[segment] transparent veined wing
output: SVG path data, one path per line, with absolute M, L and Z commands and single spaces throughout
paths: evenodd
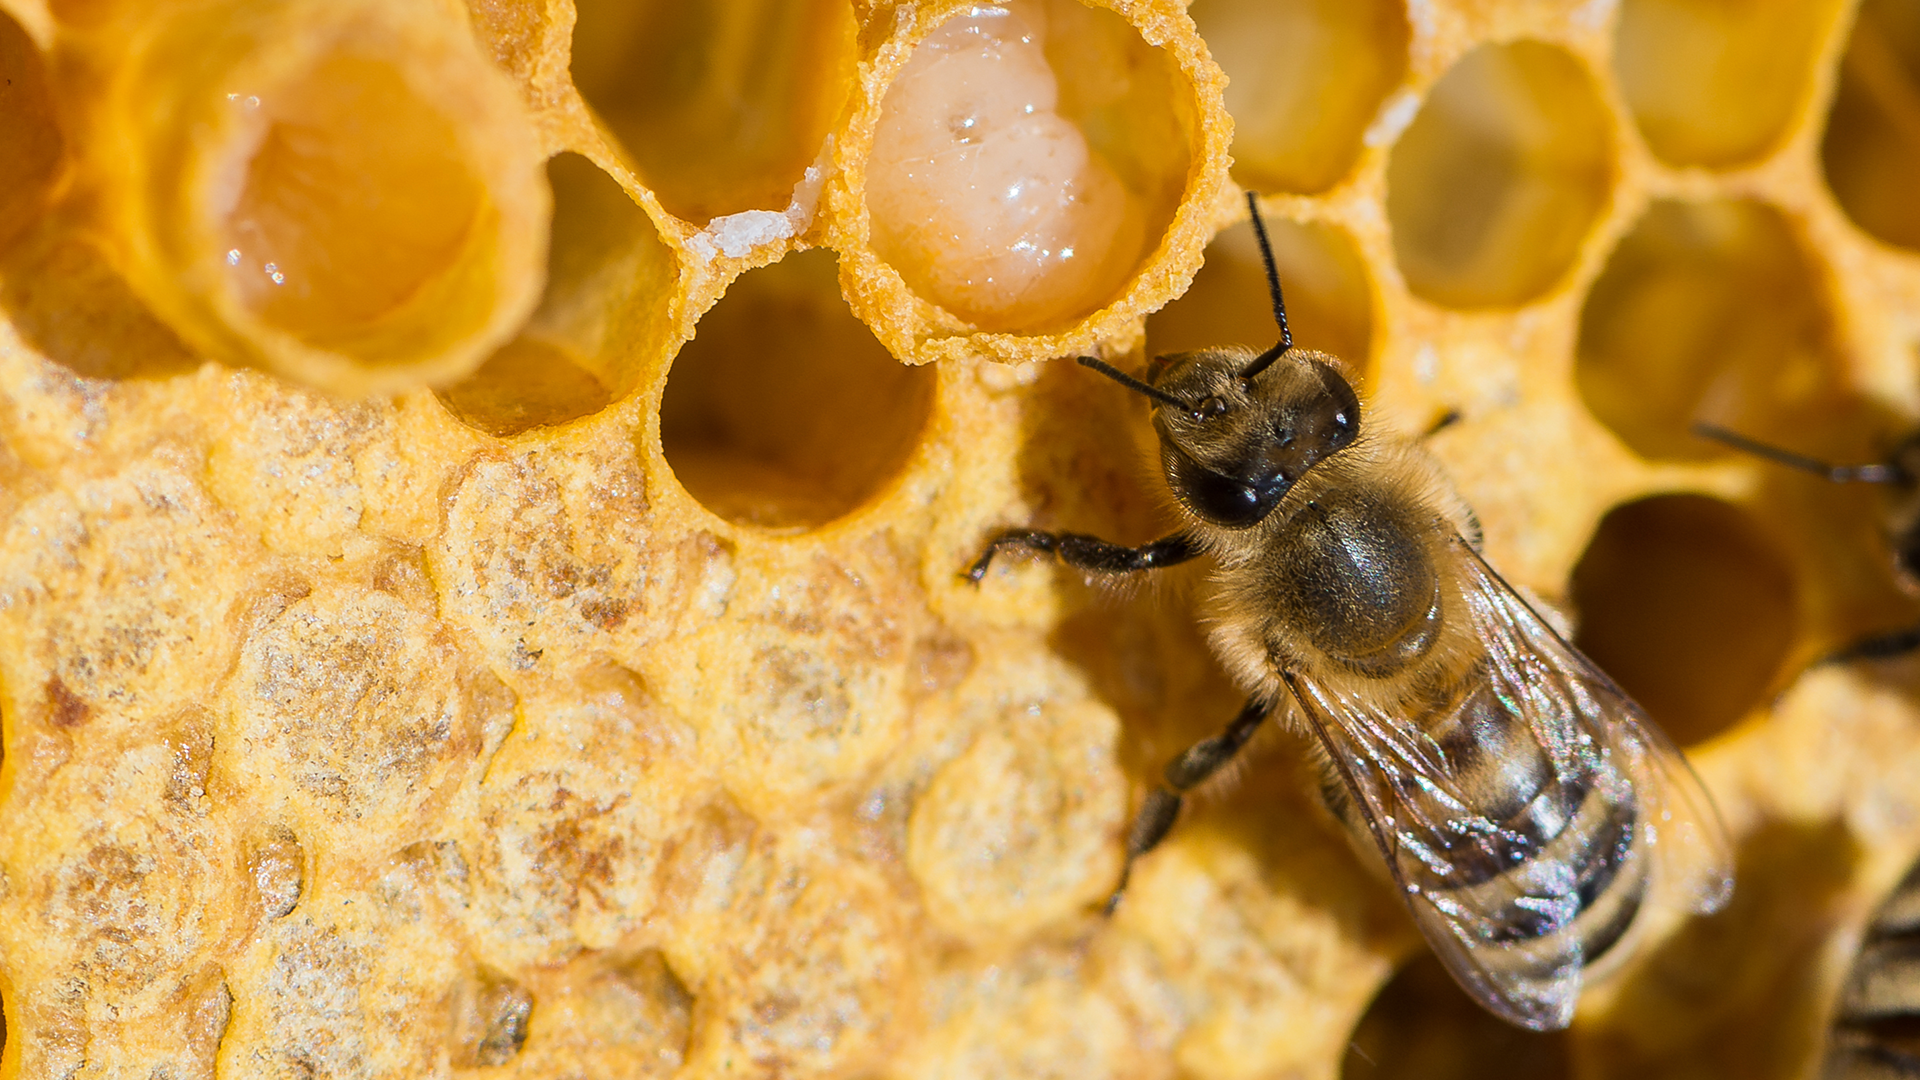
M 1449 687 L 1429 687 L 1417 697 L 1397 702 L 1354 695 L 1295 671 L 1282 674 L 1351 797 L 1351 808 L 1372 836 L 1424 934 L 1457 980 L 1491 1011 L 1521 1026 L 1550 1030 L 1570 1023 L 1585 967 L 1622 939 L 1643 905 L 1676 902 L 1701 912 L 1723 905 L 1731 886 L 1729 848 L 1710 799 L 1678 752 L 1616 685 L 1564 641 L 1467 546 L 1454 544 L 1470 621 L 1483 650 Z
M 1634 781 L 1650 811 L 1644 825 L 1657 839 L 1656 869 L 1660 876 L 1661 900 L 1701 915 L 1724 908 L 1733 891 L 1733 849 L 1716 805 L 1680 750 L 1623 690 L 1557 633 L 1463 541 L 1455 541 L 1477 586 L 1468 591 L 1477 632 L 1501 668 L 1497 682 L 1517 693 L 1537 671 L 1547 676 L 1547 686 L 1565 684 L 1584 715 L 1604 719 L 1613 745 L 1631 753 Z M 1540 723 L 1549 713 L 1533 710 L 1538 738 L 1558 733 Z

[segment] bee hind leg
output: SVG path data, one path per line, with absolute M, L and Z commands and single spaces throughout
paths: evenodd
M 1250 699 L 1240 713 L 1220 734 L 1194 744 L 1168 764 L 1164 772 L 1166 784 L 1151 791 L 1129 830 L 1125 860 L 1119 881 L 1104 907 L 1105 913 L 1110 914 L 1116 909 L 1127 885 L 1134 862 L 1157 846 L 1171 830 L 1183 802 L 1182 794 L 1201 784 L 1233 759 L 1249 741 L 1270 712 L 1270 705 L 1256 698 Z
M 1174 565 L 1192 559 L 1201 552 L 1197 544 L 1183 532 L 1134 548 L 1130 548 L 1083 534 L 1046 532 L 1014 528 L 998 534 L 964 576 L 976 584 L 983 579 L 994 557 L 1005 550 L 1022 548 L 1054 555 L 1067 565 L 1081 570 L 1105 573 L 1139 572 Z

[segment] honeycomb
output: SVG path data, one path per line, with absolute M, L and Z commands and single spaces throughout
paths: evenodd
M 1854 945 L 1920 848 L 1920 661 L 1820 662 L 1862 636 L 1920 622 L 1887 549 L 1885 492 L 1798 474 L 1688 435 L 1698 420 L 1835 461 L 1873 461 L 1920 421 L 1920 2 L 1907 0 L 1010 0 L 1003 8 L 940 0 L 171 0 L 0 0 L 0 1077 L 1084 1077 L 1805 1076 L 1816 1070 Z M 1483 522 L 1490 561 L 1553 610 L 1689 753 L 1734 836 L 1739 888 L 1725 913 L 1663 926 L 1560 1034 L 1510 1030 L 1466 1001 L 1317 801 L 1305 737 L 1275 730 L 1139 866 L 1118 914 L 1101 917 L 1131 812 L 1166 760 L 1234 715 L 1239 698 L 1206 651 L 1189 570 L 1128 590 L 1015 559 L 972 588 L 959 575 L 995 528 L 1028 524 L 1144 543 L 1172 521 L 1140 400 L 1058 358 L 1089 352 L 1136 369 L 1150 353 L 1274 337 L 1241 189 L 1261 193 L 1299 341 L 1352 363 L 1377 426 L 1424 440 Z

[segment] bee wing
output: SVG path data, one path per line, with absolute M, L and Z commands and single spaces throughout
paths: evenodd
M 1458 542 L 1472 586 L 1468 591 L 1477 631 L 1489 647 L 1501 693 L 1528 694 L 1538 677 L 1547 693 L 1530 713 L 1537 739 L 1547 746 L 1591 726 L 1603 744 L 1620 753 L 1646 813 L 1642 823 L 1654 847 L 1659 900 L 1705 915 L 1722 909 L 1733 890 L 1733 848 L 1713 800 L 1680 750 L 1622 689 L 1548 625 L 1481 557 L 1463 542 Z M 1559 723 L 1571 705 L 1574 724 Z
M 1574 922 L 1589 906 L 1624 930 L 1640 894 L 1611 901 L 1607 883 L 1651 874 L 1653 890 L 1703 912 L 1718 909 L 1731 890 L 1729 846 L 1711 801 L 1679 753 L 1617 686 L 1561 638 L 1463 542 L 1455 541 L 1470 619 L 1487 655 L 1474 680 L 1419 723 L 1299 673 L 1283 675 L 1340 776 L 1426 938 L 1458 981 L 1489 1010 L 1518 1025 L 1541 1030 L 1567 1026 L 1578 995 L 1588 936 Z M 1632 824 L 1613 835 L 1603 819 L 1561 826 L 1590 845 L 1556 853 L 1492 809 L 1510 779 L 1501 761 L 1517 757 L 1549 763 L 1555 794 L 1598 790 L 1572 809 L 1629 807 L 1615 816 Z M 1444 747 L 1430 734 L 1436 724 L 1465 717 L 1479 745 Z

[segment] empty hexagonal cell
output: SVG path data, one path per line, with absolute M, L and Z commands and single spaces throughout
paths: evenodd
M 1780 674 L 1798 631 L 1797 590 L 1785 557 L 1749 514 L 1726 502 L 1692 493 L 1655 496 L 1615 508 L 1604 518 L 1571 575 L 1571 596 L 1580 616 L 1575 644 L 1617 681 L 1676 742 L 1689 746 L 1714 736 L 1762 704 Z
M 835 257 L 827 250 L 800 253 L 737 278 L 674 361 L 661 403 L 660 430 L 667 461 L 686 490 L 716 515 L 738 522 L 775 529 L 820 525 L 859 507 L 897 475 L 916 445 L 934 401 L 935 371 L 900 365 L 848 309 L 839 291 Z
M 1385 99 L 1405 76 L 1409 31 L 1399 0 L 1196 0 L 1189 9 L 1213 56 L 1230 78 L 1225 101 L 1235 120 L 1233 174 L 1243 185 L 1266 192 L 1316 193 L 1332 186 L 1349 172 L 1361 151 L 1363 135 Z
M 1290 326 L 1297 346 L 1331 353 L 1347 362 L 1352 373 L 1364 383 L 1371 367 L 1373 290 L 1365 264 L 1345 230 L 1330 224 L 1269 218 L 1265 221 L 1282 284 Z M 1226 344 L 1244 344 L 1264 350 L 1278 338 L 1262 261 L 1250 220 L 1221 231 L 1205 250 L 1206 261 L 1186 294 L 1147 319 L 1147 349 L 1152 356 Z
M 1564 1032 L 1534 1032 L 1515 1027 L 1488 1013 L 1462 990 L 1433 955 L 1423 950 L 1384 985 L 1353 1031 L 1341 1068 L 1341 1080 L 1562 1080 L 1570 1075 L 1570 1041 Z
M 1616 247 L 1583 305 L 1576 355 L 1575 381 L 1588 408 L 1635 452 L 1659 460 L 1701 459 L 1731 451 L 1691 435 L 1690 424 L 1708 420 L 1753 437 L 1794 445 L 1806 445 L 1807 429 L 1843 389 L 1823 281 L 1785 217 L 1769 205 L 1740 199 L 1698 203 L 1664 200 L 1655 202 Z
M 1610 123 L 1587 70 L 1568 52 L 1543 42 L 1523 40 L 1477 47 L 1456 63 L 1437 83 L 1392 152 L 1388 168 L 1387 208 L 1397 263 L 1412 292 L 1436 303 L 1463 309 L 1520 305 L 1549 291 L 1565 276 L 1608 199 L 1614 171 Z
M 572 41 L 572 81 L 634 161 L 645 180 L 669 211 L 694 223 L 750 209 L 783 210 L 822 146 L 853 85 L 857 44 L 854 11 L 848 0 L 748 0 L 732 3 L 685 3 L 672 0 L 580 0 Z
M 348 335 L 402 305 L 442 272 L 447 254 L 458 251 L 475 218 L 484 212 L 484 196 L 460 159 L 459 132 L 428 104 L 416 99 L 400 73 L 360 57 L 344 56 L 318 65 L 309 82 L 291 89 L 281 101 L 282 114 L 250 162 L 228 225 L 231 245 L 226 258 L 244 303 L 277 326 L 316 340 Z M 402 212 L 378 221 L 357 220 L 385 202 L 395 188 L 417 193 Z M 363 237 L 379 251 L 333 250 Z
M 868 164 L 866 192 L 873 247 L 919 295 L 983 329 L 1038 330 L 1068 323 L 1114 299 L 1170 224 L 1187 182 L 1190 96 L 1171 61 L 1119 15 L 1066 0 L 1016 0 L 1005 5 L 966 8 L 921 41 L 886 93 Z
M 516 87 L 478 50 L 468 28 L 431 6 L 354 1 L 258 9 L 235 0 L 188 6 L 154 5 L 109 46 L 127 49 L 114 78 L 81 81 L 83 94 L 113 89 L 96 107 L 70 109 L 117 248 L 116 264 L 137 293 L 180 335 L 207 355 L 264 365 L 285 376 L 347 394 L 388 392 L 467 373 L 509 336 L 536 304 L 549 200 L 536 132 Z
M 1857 225 L 1880 240 L 1906 248 L 1920 249 L 1920 199 L 1915 199 L 1916 177 L 1920 177 L 1920 0 L 1866 0 L 1860 5 L 1842 64 L 1822 146 L 1822 158 L 1827 182 L 1844 210 Z
M 439 392 L 441 400 L 464 422 L 495 435 L 508 435 L 589 415 L 631 391 L 644 365 L 664 346 L 677 273 L 671 254 L 644 211 L 603 170 L 577 154 L 561 153 L 548 163 L 548 178 L 554 192 L 554 214 L 548 256 L 547 285 L 539 307 L 523 330 L 470 377 Z
M 1623 0 L 1616 30 L 1614 66 L 1635 122 L 1652 152 L 1674 165 L 1725 167 L 1756 161 L 1778 146 L 1812 87 L 1812 74 L 1829 26 L 1841 5 L 1837 0 Z
M 17 21 L 0 12 L 0 246 L 29 224 L 40 210 L 61 158 L 62 144 L 46 82 L 45 66 L 37 47 Z

